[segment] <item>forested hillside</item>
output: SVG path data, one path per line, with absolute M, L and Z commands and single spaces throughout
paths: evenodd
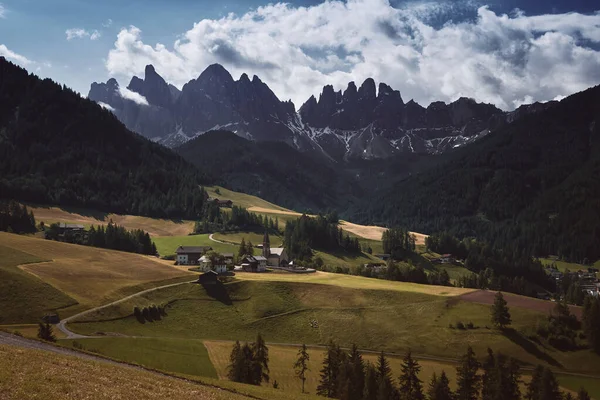
M 446 230 L 460 237 L 473 236 L 483 239 L 498 247 L 529 255 L 541 255 L 556 254 L 577 261 L 600 259 L 600 129 L 600 86 L 574 95 L 539 113 L 528 115 L 476 143 L 456 152 L 453 159 L 430 170 L 397 183 L 385 193 L 380 193 L 352 210 L 352 214 L 357 221 L 406 226 L 411 229 L 430 233 Z
M 0 198 L 12 198 L 17 200 L 66 206 L 80 206 L 111 212 L 174 218 L 194 218 L 201 215 L 206 194 L 199 186 L 207 180 L 197 169 L 169 150 L 151 142 L 127 130 L 112 114 L 93 102 L 83 98 L 71 90 L 48 79 L 42 80 L 0 57 Z
M 334 163 L 307 153 L 302 153 L 281 142 L 252 142 L 239 137 L 228 131 L 213 131 L 200 136 L 175 150 L 186 159 L 199 167 L 215 178 L 216 182 L 233 190 L 251 194 L 285 207 L 302 211 L 311 210 L 324 210 L 342 206 L 355 197 L 360 196 L 361 192 Z

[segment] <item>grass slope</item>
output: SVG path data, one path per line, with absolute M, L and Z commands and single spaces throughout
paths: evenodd
M 60 344 L 76 347 L 115 359 L 141 365 L 149 368 L 173 372 L 181 374 L 201 376 L 211 378 L 217 378 L 216 372 L 209 358 L 208 353 L 203 343 L 199 340 L 159 338 L 122 338 L 114 337 L 112 338 L 65 340 Z
M 42 392 L 45 400 L 80 399 L 110 400 L 135 398 L 142 400 L 171 398 L 185 400 L 208 400 L 246 399 L 246 396 L 224 391 L 218 388 L 200 385 L 125 366 L 117 366 L 38 350 L 24 349 L 0 345 L 0 391 L 2 399 L 13 400 L 39 399 Z
M 523 332 L 530 330 L 540 321 L 546 318 L 546 314 L 518 307 L 511 308 L 514 330 L 502 333 L 490 328 L 490 306 L 467 302 L 448 295 L 461 293 L 462 289 L 409 284 L 330 274 L 295 275 L 289 274 L 237 274 L 262 278 L 237 280 L 224 286 L 223 292 L 210 295 L 201 285 L 189 284 L 152 293 L 145 300 L 157 304 L 170 303 L 166 317 L 159 321 L 141 324 L 130 314 L 137 302 L 132 301 L 101 315 L 94 316 L 105 321 L 70 324 L 72 329 L 80 333 L 95 334 L 99 332 L 137 336 L 222 340 L 253 340 L 259 332 L 271 343 L 292 343 L 325 344 L 332 338 L 345 347 L 355 343 L 362 349 L 402 352 L 410 348 L 417 354 L 453 358 L 459 357 L 464 351 L 466 344 L 470 344 L 478 354 L 484 355 L 487 348 L 513 356 L 530 365 L 541 363 L 568 370 L 589 373 L 598 373 L 598 357 L 586 350 L 563 352 L 531 342 Z M 471 322 L 478 328 L 471 330 L 460 330 L 449 327 L 459 322 Z M 288 281 L 278 281 L 273 279 L 290 276 Z M 295 282 L 291 278 L 306 279 L 305 283 Z
M 28 205 L 29 209 L 34 212 L 37 224 L 42 221 L 47 225 L 55 222 L 74 223 L 82 224 L 86 226 L 96 225 L 106 225 L 111 220 L 116 224 L 124 226 L 129 229 L 141 229 L 153 236 L 171 236 L 184 235 L 192 232 L 194 225 L 194 221 L 173 220 L 153 218 L 129 215 L 122 215 L 110 213 L 106 213 L 83 209 L 75 208 Z
M 0 324 L 38 322 L 42 316 L 49 312 L 53 312 L 78 303 L 75 300 L 44 281 L 20 269 L 19 265 L 44 262 L 48 260 L 12 248 L 0 245 Z M 9 234 L 2 234 L 1 239 L 8 238 Z M 0 240 L 4 244 L 10 244 L 5 240 Z
M 224 200 L 231 200 L 236 205 L 248 209 L 252 207 L 260 207 L 271 210 L 291 211 L 287 209 L 276 205 L 258 197 L 239 192 L 232 191 L 223 187 L 217 186 L 210 187 L 204 187 L 210 197 L 217 198 Z
M 86 308 L 105 304 L 144 289 L 180 280 L 190 279 L 194 274 L 165 262 L 160 261 L 155 258 L 136 254 L 64 243 L 0 232 L 0 241 L 10 254 L 27 253 L 33 257 L 53 260 L 48 262 L 41 262 L 23 265 L 22 269 L 38 278 L 28 280 L 14 289 L 19 296 L 28 296 L 38 291 L 40 280 L 64 293 L 63 297 L 52 307 L 65 306 L 74 302 L 65 300 L 70 297 L 80 304 L 75 307 L 71 307 L 60 313 L 63 317 Z M 34 295 L 31 302 L 45 308 L 53 297 L 39 296 Z M 8 298 L 7 307 L 22 308 L 18 297 Z
M 176 236 L 160 237 L 155 237 L 153 240 L 157 248 L 159 254 L 162 256 L 174 255 L 176 250 L 180 246 L 210 246 L 216 251 L 222 253 L 237 253 L 239 246 L 226 243 L 219 243 L 209 239 L 210 234 L 201 234 L 197 235 Z M 262 236 L 259 242 L 252 242 L 255 244 L 262 243 Z M 255 248 L 254 250 L 255 254 L 258 254 L 259 250 Z

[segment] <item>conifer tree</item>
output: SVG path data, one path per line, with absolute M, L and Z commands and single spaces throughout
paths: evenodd
M 53 330 L 52 326 L 48 323 L 41 323 L 40 321 L 38 328 L 38 338 L 47 341 L 52 342 L 56 342 L 56 338 L 53 332 Z
M 350 352 L 348 356 L 348 360 L 350 367 L 351 382 L 350 389 L 350 393 L 349 400 L 360 400 L 364 391 L 365 381 L 365 367 L 364 362 L 362 356 L 359 351 L 357 346 L 354 343 L 351 348 Z
M 492 322 L 495 326 L 501 329 L 511 324 L 511 318 L 507 304 L 501 292 L 497 292 L 494 302 L 492 306 L 491 316 Z
M 308 371 L 308 367 L 307 362 L 311 359 L 307 351 L 307 347 L 304 343 L 298 352 L 298 357 L 294 365 L 295 372 L 297 377 L 302 381 L 302 393 L 306 392 L 305 391 L 306 372 Z
M 430 400 L 453 400 L 454 396 L 450 388 L 448 379 L 445 371 L 443 371 L 438 379 L 435 373 L 434 374 L 431 381 L 429 385 L 428 394 Z
M 254 380 L 259 384 L 263 381 L 268 383 L 270 378 L 269 375 L 269 369 L 268 365 L 269 361 L 269 352 L 265 342 L 260 333 L 259 333 L 256 340 L 252 346 L 252 350 L 254 361 L 253 370 Z
M 238 257 L 241 258 L 246 255 L 246 247 L 245 238 L 243 237 L 241 241 L 240 246 L 238 252 Z
M 341 352 L 338 346 L 332 341 L 330 341 L 327 347 L 322 367 L 320 371 L 320 379 L 319 384 L 317 387 L 317 394 L 326 397 L 334 398 L 336 395 L 338 384 L 337 378 L 340 365 L 340 354 Z
M 544 369 L 540 364 L 534 369 L 531 380 L 527 386 L 527 390 L 525 396 L 525 400 L 540 400 L 542 373 L 543 375 Z
M 579 391 L 577 396 L 577 400 L 591 400 L 591 398 L 587 391 L 582 387 Z
M 377 400 L 378 389 L 378 385 L 377 372 L 375 367 L 372 363 L 368 362 L 365 366 L 365 375 L 363 397 L 364 400 Z
M 399 388 L 400 398 L 403 400 L 423 400 L 424 398 L 422 387 L 422 382 L 418 377 L 421 368 L 416 360 L 413 359 L 410 351 L 408 351 L 403 360 L 401 368 L 401 374 L 399 378 Z
M 238 362 L 240 357 L 241 347 L 239 341 L 236 341 L 234 345 L 230 354 L 230 361 L 227 374 L 229 379 L 236 382 L 241 382 L 241 375 L 242 377 L 241 369 L 242 363 Z
M 547 368 L 545 368 L 542 374 L 540 392 L 540 400 L 562 400 L 562 395 L 559 389 L 559 386 L 555 376 L 551 370 Z
M 392 382 L 391 368 L 387 359 L 382 351 L 378 357 L 376 367 L 378 385 L 377 394 L 377 400 L 389 399 L 394 393 L 395 389 Z
M 478 370 L 481 364 L 476 360 L 475 355 L 471 347 L 469 346 L 465 355 L 461 358 L 459 366 L 457 368 L 457 383 L 456 400 L 477 400 L 481 384 L 481 379 L 478 374 Z
M 484 372 L 481 379 L 482 387 L 481 396 L 482 400 L 494 400 L 497 388 L 498 378 L 498 373 L 496 364 L 496 360 L 492 350 L 489 348 L 487 348 L 488 354 L 482 366 Z

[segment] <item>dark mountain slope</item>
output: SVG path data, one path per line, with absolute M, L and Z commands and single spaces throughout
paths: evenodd
M 212 131 L 200 136 L 176 149 L 179 154 L 189 161 L 201 167 L 205 171 L 213 176 L 219 177 L 217 182 L 231 189 L 259 196 L 264 199 L 286 207 L 301 210 L 313 209 L 313 211 L 343 206 L 360 194 L 360 190 L 353 185 L 343 172 L 336 171 L 334 164 L 295 150 L 283 142 L 257 142 L 249 141 L 227 131 Z
M 600 147 L 600 86 L 571 96 L 557 104 L 551 104 L 538 112 L 525 115 L 479 142 L 455 152 L 452 160 L 417 176 L 399 182 L 391 189 L 374 197 L 360 207 L 353 209 L 352 214 L 358 221 L 406 225 L 413 229 L 428 232 L 449 230 L 460 236 L 477 236 L 499 246 L 532 255 L 558 254 L 579 261 L 600 258 Z
M 205 179 L 197 169 L 172 152 L 129 131 L 108 111 L 104 110 L 94 102 L 82 98 L 74 92 L 47 79 L 42 80 L 0 57 L 0 197 L 43 203 L 88 207 L 104 211 L 162 217 L 193 218 L 201 214 L 205 193 L 199 186 Z

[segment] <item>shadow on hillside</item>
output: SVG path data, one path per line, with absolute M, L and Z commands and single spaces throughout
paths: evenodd
M 215 283 L 211 284 L 201 284 L 204 289 L 209 296 L 222 303 L 226 305 L 232 305 L 233 303 L 230 297 L 224 284 L 219 281 Z
M 534 356 L 539 359 L 544 361 L 553 366 L 562 368 L 562 366 L 559 362 L 549 355 L 541 350 L 532 342 L 518 332 L 511 328 L 507 328 L 502 331 L 505 337 L 506 337 L 514 343 L 519 346 L 528 353 Z
M 78 207 L 66 206 L 59 206 L 59 210 L 60 209 L 66 212 L 71 213 L 78 214 L 87 217 L 91 217 L 103 221 L 108 218 L 109 213 L 91 209 L 87 209 Z

